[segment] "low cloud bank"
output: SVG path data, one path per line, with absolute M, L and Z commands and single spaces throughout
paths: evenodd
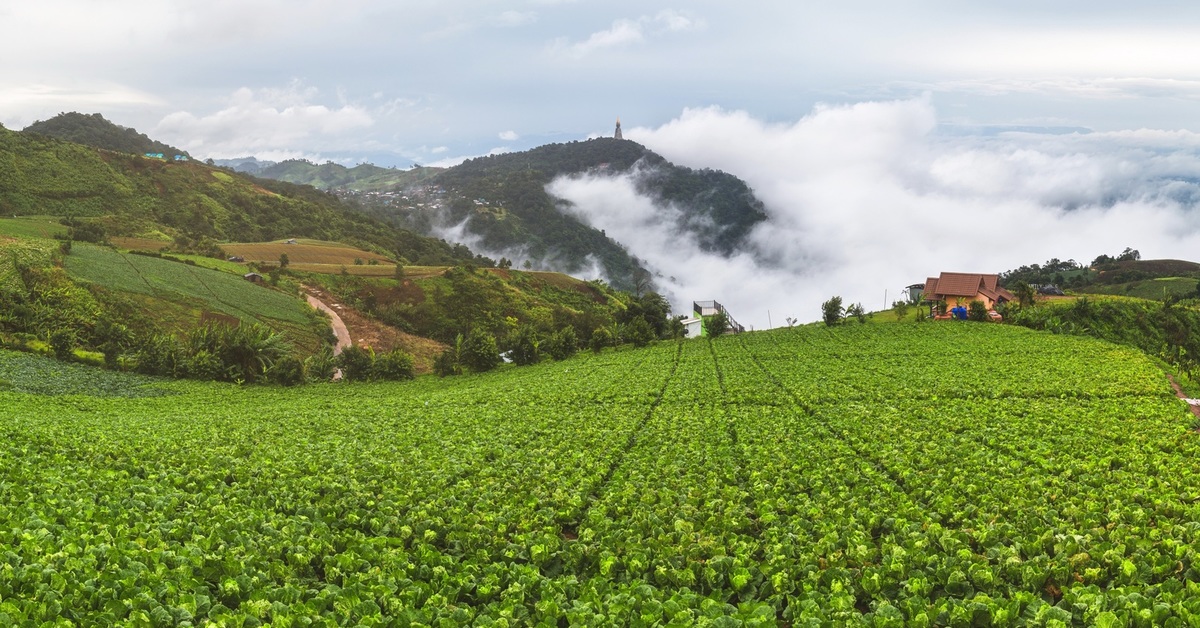
M 655 129 L 631 129 L 625 134 L 679 165 L 722 169 L 746 180 L 765 204 L 770 219 L 752 232 L 747 252 L 729 260 L 700 250 L 694 239 L 675 229 L 674 208 L 659 207 L 637 192 L 631 176 L 559 178 L 548 187 L 549 193 L 572 202 L 579 216 L 624 244 L 656 272 L 659 285 L 679 312 L 689 311 L 692 300 L 715 299 L 727 305 L 739 322 L 759 328 L 782 325 L 786 316 L 809 322 L 820 317 L 820 303 L 833 295 L 879 310 L 900 297 L 900 289 L 943 271 L 997 272 L 1054 257 L 1088 262 L 1097 255 L 1137 247 L 1145 258 L 1200 259 L 1200 134 L 1187 131 L 1134 130 L 1111 133 L 1055 135 L 1024 132 L 962 137 L 939 133 L 936 111 L 925 99 L 818 108 L 795 123 L 771 124 L 742 113 L 713 109 L 687 110 L 674 121 Z

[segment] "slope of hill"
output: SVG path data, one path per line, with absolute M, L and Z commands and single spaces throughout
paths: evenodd
M 134 129 L 120 126 L 107 120 L 100 113 L 86 114 L 67 112 L 44 121 L 38 121 L 26 127 L 22 132 L 39 134 L 67 141 L 112 151 L 135 154 L 162 153 L 166 159 L 171 159 L 176 155 L 189 155 L 185 151 L 150 138 Z
M 196 162 L 172 162 L 94 148 L 31 133 L 25 134 L 0 129 L 0 215 L 53 215 L 87 219 L 103 228 L 94 232 L 115 236 L 141 236 L 161 239 L 187 249 L 212 251 L 215 240 L 258 241 L 295 237 L 341 241 L 427 264 L 449 264 L 470 261 L 487 265 L 491 262 L 475 257 L 464 245 L 453 245 L 386 224 L 357 212 L 331 195 L 308 187 L 231 173 Z
M 0 555 L 0 586 L 16 592 L 0 610 L 11 625 L 76 624 L 628 625 L 887 626 L 920 625 L 1184 625 L 1193 612 L 1200 560 L 1194 541 L 1200 448 L 1185 404 L 1172 396 L 1163 372 L 1137 351 L 1097 341 L 994 325 L 916 324 L 791 329 L 582 356 L 563 362 L 460 378 L 287 390 L 186 383 L 163 384 L 176 395 L 135 399 L 0 393 L 0 458 L 22 461 L 0 467 Z M 0 381 L 22 367 L 0 352 Z M 118 388 L 140 393 L 141 381 Z

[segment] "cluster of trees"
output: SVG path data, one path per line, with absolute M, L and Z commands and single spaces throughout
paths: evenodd
M 834 296 L 821 304 L 823 322 L 828 326 L 836 326 L 852 320 L 862 324 L 867 323 L 867 316 L 863 306 L 859 303 L 843 306 L 843 299 L 839 296 Z
M 1053 285 L 1063 288 L 1080 288 L 1097 283 L 1102 284 L 1123 283 L 1151 277 L 1151 274 L 1132 269 L 1120 269 L 1121 263 L 1139 261 L 1141 257 L 1140 251 L 1127 247 L 1121 253 L 1114 255 L 1102 254 L 1098 256 L 1086 267 L 1073 259 L 1063 260 L 1054 257 L 1043 264 L 1031 264 L 1007 271 L 1000 274 L 1000 284 L 1011 290 L 1023 283 L 1032 286 Z
M 1105 254 L 1100 255 L 1091 262 L 1091 267 L 1099 269 L 1121 262 L 1132 261 L 1137 261 L 1141 259 L 1140 252 L 1127 246 L 1122 253 L 1112 256 Z
M 1070 259 L 1063 261 L 1055 257 L 1042 264 L 1031 264 L 1007 271 L 1000 274 L 1000 284 L 1011 290 L 1016 284 L 1042 285 L 1051 284 L 1063 287 L 1082 285 L 1091 281 L 1090 275 L 1085 272 L 1085 268 L 1074 260 Z M 1071 274 L 1071 280 L 1069 284 L 1065 274 Z
M 465 334 L 458 334 L 445 352 L 441 354 L 435 363 L 435 372 L 443 376 L 462 374 L 467 371 L 480 372 L 491 370 L 503 362 L 505 357 L 518 366 L 533 365 L 545 359 L 564 360 L 586 347 L 598 353 L 607 347 L 625 343 L 640 347 L 658 339 L 683 338 L 683 329 L 679 318 L 670 318 L 669 303 L 660 295 L 652 292 L 640 297 L 633 297 L 610 326 L 601 326 L 590 330 L 586 339 L 577 333 L 575 327 L 569 325 L 553 329 L 542 329 L 532 324 L 522 324 L 500 339 L 481 327 L 475 327 Z
M 135 371 L 145 374 L 181 378 L 222 381 L 253 384 L 269 381 L 286 384 L 298 383 L 304 377 L 297 358 L 291 357 L 292 348 L 282 334 L 258 324 L 232 326 L 221 323 L 212 323 L 195 329 L 182 340 L 170 333 L 158 333 L 142 339 L 122 335 L 120 328 L 114 325 L 113 343 L 131 351 Z

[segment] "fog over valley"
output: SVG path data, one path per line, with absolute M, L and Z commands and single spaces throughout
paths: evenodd
M 664 126 L 630 128 L 624 134 L 681 166 L 722 169 L 747 181 L 771 216 L 752 232 L 750 249 L 729 259 L 702 250 L 690 236 L 678 232 L 670 208 L 660 208 L 638 194 L 632 176 L 559 177 L 548 190 L 573 204 L 572 211 L 625 245 L 652 268 L 657 285 L 680 312 L 690 311 L 691 300 L 716 299 L 727 305 L 741 323 L 759 328 L 782 324 L 786 316 L 809 322 L 820 317 L 819 304 L 835 294 L 872 310 L 900 297 L 900 289 L 943 271 L 998 272 L 1055 257 L 1087 263 L 1098 255 L 1135 247 L 1146 258 L 1194 258 L 1200 249 L 1200 135 L 1189 131 L 1137 130 L 1063 134 L 1016 132 L 965 135 L 943 132 L 937 110 L 926 98 L 819 107 L 792 123 L 767 123 L 744 112 L 712 108 L 687 110 Z

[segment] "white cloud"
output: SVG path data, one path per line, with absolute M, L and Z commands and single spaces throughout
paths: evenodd
M 511 130 L 507 130 L 502 132 L 498 134 L 499 139 L 506 141 L 513 141 L 518 140 L 520 136 L 515 132 Z
M 496 17 L 495 22 L 498 26 L 507 27 L 517 27 L 536 22 L 538 18 L 538 13 L 531 11 L 523 11 L 508 10 L 500 14 Z
M 578 58 L 599 50 L 622 47 L 646 41 L 648 35 L 655 35 L 668 32 L 679 32 L 702 29 L 704 25 L 702 21 L 680 12 L 672 10 L 663 10 L 653 16 L 644 15 L 636 19 L 619 19 L 614 21 L 610 28 L 592 33 L 587 39 L 573 43 L 567 38 L 557 38 L 550 47 L 555 51 L 565 51 Z
M 766 327 L 768 309 L 776 325 L 786 316 L 817 320 L 820 303 L 835 294 L 877 310 L 899 297 L 899 289 L 942 271 L 997 272 L 1055 257 L 1085 261 L 1132 246 L 1148 258 L 1194 258 L 1200 241 L 1200 137 L 1189 131 L 1138 130 L 1077 135 L 1002 134 L 994 137 L 948 137 L 937 134 L 937 114 L 926 99 L 819 108 L 795 123 L 769 124 L 744 113 L 710 109 L 691 110 L 657 129 L 633 128 L 625 133 L 678 165 L 720 168 L 746 180 L 764 203 L 771 219 L 751 232 L 749 252 L 729 260 L 701 251 L 693 240 L 676 232 L 670 208 L 657 208 L 638 194 L 630 177 L 587 177 L 556 180 L 548 190 L 573 202 L 580 216 L 625 244 L 660 273 L 660 282 L 680 312 L 696 299 L 718 299 L 744 324 Z
M 253 90 L 242 87 L 230 97 L 225 108 L 211 114 L 198 116 L 186 111 L 175 112 L 164 117 L 154 130 L 154 134 L 202 155 L 214 157 L 232 157 L 249 153 L 265 154 L 269 151 L 296 151 L 302 145 L 310 151 L 336 146 L 340 134 L 372 126 L 373 118 L 366 109 L 350 104 L 332 107 L 312 102 L 319 96 L 317 90 L 294 83 L 287 88 Z
M 130 107 L 159 106 L 163 104 L 159 97 L 127 86 L 114 84 L 82 84 L 69 86 L 28 83 L 0 87 L 0 111 L 21 113 L 4 121 L 24 125 L 33 122 L 33 117 L 47 118 L 63 111 L 103 112 L 119 107 Z

